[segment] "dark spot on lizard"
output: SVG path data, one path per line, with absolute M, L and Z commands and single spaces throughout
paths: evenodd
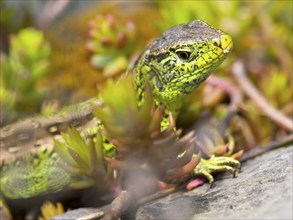
M 165 62 L 164 65 L 164 66 L 168 66 L 171 61 L 172 60 L 169 60 Z
M 86 115 L 86 119 L 89 121 L 93 119 L 94 117 L 93 113 L 91 112 Z

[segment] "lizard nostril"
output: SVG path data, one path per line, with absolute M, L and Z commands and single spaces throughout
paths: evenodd
M 221 48 L 221 40 L 218 38 L 213 38 L 212 41 L 214 46 L 217 47 Z

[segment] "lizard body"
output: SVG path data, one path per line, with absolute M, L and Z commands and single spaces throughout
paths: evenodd
M 230 36 L 219 30 L 213 28 L 201 21 L 196 20 L 186 24 L 176 26 L 166 31 L 159 37 L 142 53 L 133 66 L 132 71 L 134 75 L 134 82 L 137 92 L 138 105 L 144 102 L 144 95 L 146 84 L 150 84 L 156 103 L 164 105 L 168 111 L 170 111 L 175 115 L 181 107 L 183 101 L 186 96 L 192 92 L 210 75 L 212 71 L 222 63 L 232 48 L 232 40 Z M 60 159 L 53 148 L 52 135 L 56 135 L 72 126 L 78 127 L 82 130 L 85 126 L 95 127 L 99 126 L 99 122 L 92 117 L 92 105 L 99 105 L 98 99 L 94 98 L 87 102 L 68 109 L 54 116 L 43 118 L 34 118 L 27 121 L 18 123 L 1 129 L 1 155 L 0 182 L 1 196 L 7 199 L 11 199 L 28 198 L 49 193 L 57 192 L 67 188 L 74 179 L 71 175 L 67 173 L 61 168 L 57 164 Z

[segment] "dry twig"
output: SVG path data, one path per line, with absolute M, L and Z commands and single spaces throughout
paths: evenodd
M 240 59 L 233 64 L 232 69 L 232 73 L 235 77 L 239 84 L 243 90 L 251 99 L 263 112 L 265 114 L 273 121 L 280 126 L 285 129 L 289 131 L 293 131 L 293 119 L 289 118 L 276 109 L 271 105 L 268 102 L 261 94 L 252 84 L 248 79 L 246 75 L 243 62 Z

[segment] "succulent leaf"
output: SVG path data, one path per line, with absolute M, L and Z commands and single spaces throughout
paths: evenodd
M 59 156 L 63 159 L 64 163 L 60 164 L 63 169 L 70 173 L 74 175 L 78 175 L 80 180 L 77 181 L 73 184 L 77 186 L 91 185 L 94 183 L 100 184 L 104 184 L 107 179 L 107 168 L 104 163 L 103 144 L 103 139 L 101 134 L 97 131 L 96 137 L 83 137 L 75 128 L 71 128 L 66 133 L 62 133 L 63 142 L 55 139 L 55 143 L 54 147 Z
M 134 53 L 137 48 L 137 43 L 133 43 L 136 37 L 136 31 L 133 22 L 129 21 L 124 23 L 118 20 L 110 14 L 104 16 L 100 15 L 97 16 L 89 22 L 89 39 L 86 44 L 86 48 L 92 52 L 91 63 L 94 67 L 103 70 L 104 75 L 114 75 L 118 73 L 123 72 L 127 68 L 129 60 Z
M 155 175 L 157 179 L 172 181 L 180 180 L 187 175 L 187 171 L 192 167 L 194 168 L 197 164 L 192 157 L 193 153 L 194 132 L 191 132 L 180 138 L 181 130 L 175 130 L 175 121 L 171 113 L 168 118 L 165 117 L 166 113 L 163 107 L 155 107 L 154 100 L 149 87 L 147 86 L 142 104 L 138 105 L 136 93 L 131 76 L 131 74 L 119 80 L 117 84 L 110 82 L 106 85 L 101 92 L 101 96 L 104 102 L 104 107 L 97 107 L 94 111 L 95 116 L 100 119 L 104 126 L 107 138 L 117 147 L 118 153 L 116 157 L 106 159 L 108 165 L 114 169 L 121 170 L 129 170 L 135 168 L 139 168 L 148 171 Z M 162 131 L 162 123 L 166 124 Z M 176 178 L 172 180 L 171 176 Z

